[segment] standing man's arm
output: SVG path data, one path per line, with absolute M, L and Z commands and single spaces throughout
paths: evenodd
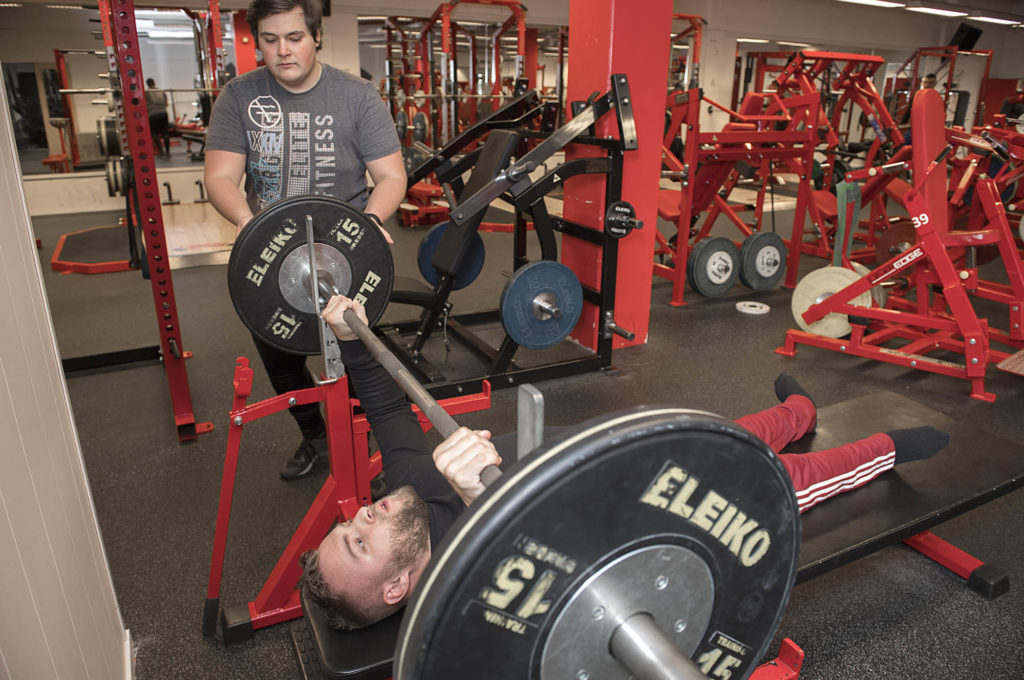
M 253 215 L 240 186 L 245 169 L 246 157 L 242 154 L 221 150 L 206 150 L 205 155 L 204 182 L 210 202 L 220 214 L 235 225 L 237 235 Z
M 367 169 L 374 183 L 374 187 L 368 198 L 365 212 L 376 216 L 383 222 L 393 215 L 404 198 L 407 187 L 407 179 L 402 153 L 399 151 L 366 163 Z M 386 230 L 382 228 L 389 243 L 393 242 Z

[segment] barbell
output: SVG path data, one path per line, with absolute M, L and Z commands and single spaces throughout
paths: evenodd
M 481 476 L 488 488 L 453 525 L 435 551 L 406 610 L 395 651 L 395 679 L 487 676 L 499 680 L 531 678 L 638 679 L 746 678 L 759 663 L 778 628 L 795 579 L 800 536 L 798 507 L 788 474 L 766 444 L 736 424 L 709 413 L 673 407 L 633 409 L 591 420 L 521 459 L 502 474 L 490 468 Z M 228 280 L 233 302 L 248 327 L 280 324 L 283 316 L 314 315 L 330 293 L 363 300 L 371 325 L 380 314 L 374 306 L 390 287 L 383 265 L 370 291 L 362 274 L 340 277 L 338 269 L 355 270 L 321 249 L 323 239 L 345 256 L 361 251 L 357 244 L 383 238 L 373 222 L 352 208 L 343 220 L 331 219 L 316 232 L 319 197 L 312 204 L 296 201 L 253 218 L 232 253 Z M 345 311 L 344 320 L 444 437 L 459 427 L 351 309 Z M 290 276 L 297 276 L 305 295 L 290 290 Z M 268 250 L 254 261 L 253 242 Z M 286 265 L 290 258 L 307 260 L 306 266 Z M 254 314 L 260 296 L 266 309 Z M 291 212 L 303 204 L 302 220 Z M 299 235 L 304 220 L 310 236 Z M 302 325 L 324 329 L 323 322 Z
M 254 218 L 237 237 L 228 264 L 228 286 L 235 309 L 247 327 L 268 344 L 289 353 L 311 355 L 320 353 L 319 314 L 308 283 L 311 278 L 303 225 L 308 214 L 313 220 L 318 279 L 325 280 L 329 289 L 351 290 L 364 306 L 372 326 L 377 322 L 388 304 L 395 276 L 390 248 L 373 221 L 347 203 L 327 196 L 297 196 L 278 202 Z M 583 290 L 573 271 L 560 263 L 542 260 L 519 268 L 502 291 L 498 315 L 507 334 L 519 345 L 534 350 L 546 349 L 563 341 L 573 331 L 583 307 Z

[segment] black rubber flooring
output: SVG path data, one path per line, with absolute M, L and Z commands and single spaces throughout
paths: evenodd
M 285 624 L 262 630 L 250 641 L 229 647 L 200 633 L 232 392 L 231 381 L 236 356 L 254 356 L 250 338 L 233 311 L 226 289 L 224 265 L 174 271 L 174 282 L 188 364 L 192 401 L 197 420 L 214 422 L 216 430 L 188 444 L 177 442 L 163 367 L 151 364 L 74 375 L 68 387 L 121 611 L 137 647 L 138 679 L 299 678 Z M 723 297 L 706 300 L 688 290 L 686 307 L 670 307 L 671 284 L 658 279 L 649 298 L 632 302 L 652 306 L 648 344 L 615 352 L 615 374 L 590 374 L 538 384 L 546 399 L 548 424 L 573 424 L 594 415 L 639 404 L 674 403 L 734 417 L 773 404 L 772 381 L 781 370 L 793 373 L 823 407 L 887 390 L 1011 442 L 1024 442 L 1024 378 L 991 370 L 987 388 L 999 396 L 994 404 L 969 399 L 965 382 L 805 347 L 793 359 L 774 354 L 792 323 L 787 289 L 754 294 L 738 285 Z M 1018 529 L 1024 510 L 1024 494 L 1017 491 L 937 527 L 935 533 L 1010 573 L 1011 591 L 991 602 L 968 590 L 962 580 L 900 543 L 797 586 L 779 632 L 806 650 L 803 679 L 922 678 L 1024 678 L 1024 545 Z M 285 414 L 248 426 L 244 432 L 221 601 L 235 603 L 252 600 L 323 480 L 326 469 L 295 483 L 282 483 L 277 473 L 298 442 L 297 430 Z M 96 276 L 60 275 L 49 270 L 48 255 L 59 234 L 113 221 L 115 214 L 35 219 L 36 236 L 42 239 L 41 266 L 62 358 L 153 345 L 157 340 L 150 288 L 137 271 Z M 488 258 L 480 280 L 451 297 L 458 313 L 494 307 L 511 266 L 510 234 L 483 234 Z M 462 423 L 502 433 L 515 427 L 515 392 L 495 391 L 491 411 L 460 417 Z M 415 277 L 415 247 L 426 231 L 393 227 L 399 273 Z M 735 302 L 749 299 L 770 304 L 770 314 L 754 316 L 737 313 Z M 257 367 L 252 400 L 271 395 L 265 375 Z M 409 319 L 414 310 L 389 308 L 388 320 Z M 884 431 L 887 422 L 870 422 L 864 426 Z M 449 360 L 457 366 L 459 350 L 454 347 Z

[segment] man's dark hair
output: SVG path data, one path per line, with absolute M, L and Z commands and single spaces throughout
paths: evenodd
M 928 73 L 923 76 L 923 78 L 929 78 L 936 79 L 937 81 L 937 77 L 935 73 Z
M 368 626 L 377 621 L 379 617 L 370 612 L 359 610 L 350 602 L 335 595 L 328 586 L 319 567 L 319 550 L 309 550 L 300 555 L 299 564 L 303 571 L 302 581 L 312 601 L 318 605 L 326 614 L 328 623 L 332 628 L 344 630 L 351 630 Z
M 254 37 L 258 40 L 258 27 L 259 21 L 275 14 L 288 12 L 297 7 L 301 9 L 305 18 L 306 26 L 317 45 L 317 49 L 321 49 L 322 6 L 319 0 L 252 0 L 247 11 L 246 20 Z

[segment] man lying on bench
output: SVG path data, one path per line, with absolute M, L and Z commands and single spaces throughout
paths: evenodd
M 325 610 L 330 624 L 336 628 L 351 629 L 367 626 L 391 615 L 404 605 L 438 544 L 463 509 L 485 491 L 479 475 L 486 466 L 502 462 L 497 449 L 515 442 L 505 435 L 492 442 L 490 432 L 461 428 L 435 448 L 432 456 L 417 419 L 399 386 L 369 353 L 342 319 L 343 312 L 351 306 L 366 323 L 361 305 L 341 296 L 332 297 L 322 314 L 338 338 L 343 361 L 380 446 L 387 483 L 395 491 L 370 506 L 363 506 L 353 520 L 335 525 L 317 549 L 306 552 L 301 559 L 308 595 Z M 775 380 L 775 391 L 780 403 L 764 411 L 739 418 L 736 422 L 766 442 L 777 454 L 792 479 L 801 513 L 825 499 L 863 485 L 898 464 L 930 457 L 949 444 L 949 434 L 928 426 L 874 434 L 864 439 L 831 449 L 800 454 L 780 453 L 785 446 L 815 429 L 817 412 L 814 402 L 793 377 L 783 373 Z

